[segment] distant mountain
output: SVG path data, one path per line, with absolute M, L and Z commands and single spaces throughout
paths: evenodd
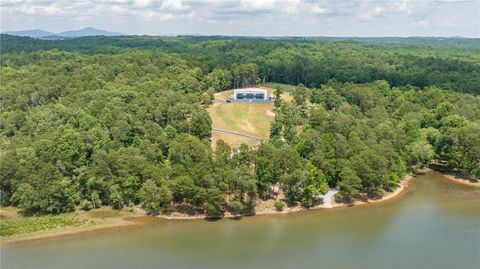
M 56 34 L 57 36 L 66 37 L 72 37 L 93 36 L 97 36 L 101 35 L 106 36 L 114 36 L 125 35 L 125 34 L 117 32 L 110 32 L 103 30 L 98 29 L 91 27 L 88 27 L 78 30 L 71 31 L 67 31 Z
M 91 27 L 87 27 L 79 30 L 67 31 L 59 33 L 53 33 L 38 29 L 31 30 L 17 31 L 13 31 L 5 32 L 4 34 L 19 36 L 26 36 L 35 38 L 48 39 L 58 39 L 71 38 L 89 36 L 101 36 L 99 35 L 108 36 L 113 36 L 126 35 L 118 32 L 109 32 L 104 30 L 98 29 Z
M 14 31 L 8 31 L 3 33 L 6 34 L 18 36 L 26 36 L 36 38 L 40 38 L 42 37 L 55 35 L 55 33 L 49 32 L 42 30 L 38 29 L 34 29 L 32 30 Z

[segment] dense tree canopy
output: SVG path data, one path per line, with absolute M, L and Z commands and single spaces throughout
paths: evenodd
M 480 39 L 403 38 L 303 38 L 257 39 L 237 37 L 192 37 L 186 36 L 170 37 L 133 36 L 111 37 L 86 37 L 62 40 L 42 40 L 25 37 L 2 35 L 2 52 L 26 52 L 56 49 L 64 51 L 92 54 L 116 54 L 138 49 L 158 53 L 173 53 L 197 66 L 209 77 L 204 82 L 216 89 L 226 89 L 233 86 L 239 87 L 263 81 L 292 84 L 296 85 L 301 83 L 308 87 L 318 87 L 332 79 L 342 82 L 364 83 L 379 80 L 385 80 L 394 87 L 409 85 L 420 87 L 435 85 L 448 89 L 479 94 L 480 74 Z M 18 66 L 36 60 L 35 54 L 23 53 L 12 58 L 5 56 L 2 60 Z M 89 71 L 94 71 L 94 66 Z
M 400 179 L 409 172 L 434 162 L 476 177 L 480 177 L 480 96 L 480 64 L 478 44 L 468 40 L 456 45 L 449 42 L 403 42 L 312 40 L 290 39 L 281 40 L 179 37 L 174 38 L 126 37 L 97 37 L 50 41 L 2 35 L 0 139 L 0 195 L 2 205 L 13 205 L 31 212 L 56 213 L 74 210 L 77 205 L 87 210 L 108 204 L 117 209 L 131 205 L 141 205 L 150 215 L 168 211 L 176 206 L 191 207 L 213 217 L 222 216 L 226 210 L 236 214 L 252 214 L 258 199 L 276 198 L 281 192 L 288 203 L 310 207 L 320 202 L 320 197 L 329 187 L 340 186 L 339 200 L 349 202 L 361 196 L 375 197 L 395 188 Z M 220 140 L 213 151 L 210 144 L 212 120 L 206 110 L 214 92 L 262 82 L 276 82 L 298 85 L 291 91 L 293 101 L 275 100 L 275 118 L 271 126 L 271 140 L 253 149 L 243 145 L 236 150 Z M 279 87 L 277 97 L 288 88 Z

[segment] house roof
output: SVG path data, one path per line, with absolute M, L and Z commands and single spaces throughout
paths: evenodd
M 266 94 L 267 92 L 267 90 L 266 89 L 256 88 L 243 88 L 239 89 L 234 89 L 234 94 L 237 93 L 262 93 Z

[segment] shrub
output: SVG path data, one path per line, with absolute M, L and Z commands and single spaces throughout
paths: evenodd
M 110 203 L 113 209 L 117 209 L 118 210 L 123 208 L 124 203 L 123 196 L 122 198 L 120 187 L 117 185 L 112 185 L 109 189 L 110 194 L 109 195 Z
M 91 201 L 85 199 L 81 201 L 80 205 L 83 210 L 88 211 L 92 209 L 93 207 L 93 205 Z
M 217 204 L 209 202 L 206 202 L 203 207 L 204 210 L 207 217 L 210 218 L 221 218 L 223 215 L 223 211 L 222 211 L 220 206 Z
M 281 201 L 282 200 L 279 200 L 275 201 L 274 205 L 276 210 L 279 211 L 283 211 L 286 205 L 285 202 Z
M 147 180 L 143 185 L 140 191 L 140 195 L 142 203 L 142 208 L 149 214 L 157 214 L 161 211 L 167 211 L 168 208 L 173 198 L 172 193 L 165 185 L 159 186 L 152 180 Z
M 231 209 L 232 213 L 236 215 L 241 214 L 244 208 L 242 203 L 239 201 L 233 201 L 231 204 Z

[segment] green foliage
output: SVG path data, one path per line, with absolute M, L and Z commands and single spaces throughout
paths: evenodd
M 362 186 L 361 180 L 353 170 L 349 167 L 345 167 L 340 173 L 340 179 L 339 183 L 340 191 L 336 195 L 336 200 L 343 202 L 351 202 L 358 194 Z
M 115 208 L 139 204 L 149 213 L 156 214 L 168 209 L 171 203 L 185 203 L 213 217 L 222 217 L 225 210 L 253 213 L 257 199 L 271 199 L 283 192 L 288 202 L 310 207 L 319 202 L 318 197 L 330 187 L 340 186 L 337 200 L 350 202 L 359 195 L 378 196 L 385 190 L 392 190 L 407 173 L 434 162 L 476 177 L 480 177 L 480 101 L 479 96 L 480 60 L 478 43 L 468 40 L 407 39 L 389 44 L 381 40 L 348 42 L 323 39 L 287 39 L 273 40 L 218 37 L 92 37 L 52 41 L 2 35 L 1 75 L 2 79 L 2 109 L 0 113 L 0 201 L 2 205 L 14 205 L 26 211 L 56 214 L 71 211 L 78 205 L 85 209 L 109 205 Z M 212 121 L 205 108 L 210 102 L 215 91 L 252 85 L 261 82 L 276 83 L 275 117 L 270 130 L 270 140 L 253 149 L 243 146 L 235 150 L 219 140 L 214 153 L 210 145 Z M 292 93 L 294 101 L 282 101 L 280 95 L 284 89 Z
M 253 85 L 259 82 L 258 71 L 258 67 L 257 65 L 252 63 L 247 63 L 249 64 L 233 64 L 231 68 L 232 72 L 232 76 L 233 84 L 234 88 L 240 88 L 245 87 L 249 85 Z
M 208 87 L 211 87 L 217 91 L 221 91 L 226 90 L 230 88 L 232 83 L 232 76 L 230 71 L 224 69 L 216 68 L 211 72 L 205 76 L 204 80 Z
M 233 201 L 230 206 L 231 208 L 231 212 L 234 214 L 241 214 L 244 208 L 243 204 L 239 201 Z
M 286 205 L 285 202 L 284 202 L 280 200 L 276 200 L 274 204 L 275 209 L 280 212 L 283 211 Z
M 88 223 L 89 221 L 84 219 L 78 218 L 74 216 L 68 215 L 50 216 L 46 216 L 30 217 L 20 218 L 16 218 L 4 220 L 0 221 L 0 236 L 5 237 L 11 236 L 19 234 L 23 234 L 46 230 L 63 227 L 72 227 L 83 225 Z
M 11 198 L 12 203 L 15 205 L 19 208 L 26 210 L 30 209 L 34 209 L 36 204 L 35 197 L 36 199 L 36 194 L 33 188 L 30 184 L 26 183 L 21 183 L 16 189 Z
M 172 193 L 167 187 L 163 185 L 159 187 L 155 182 L 151 180 L 147 180 L 143 185 L 142 189 L 141 187 L 142 206 L 148 214 L 157 214 L 162 211 L 166 211 L 168 208 L 172 200 Z
M 197 191 L 196 186 L 193 180 L 188 176 L 184 176 L 177 178 L 173 183 L 172 189 L 173 193 L 173 197 L 175 201 L 180 202 L 184 200 L 191 202 L 193 201 Z
M 302 84 L 299 84 L 295 89 L 293 93 L 293 98 L 296 104 L 299 105 L 305 104 L 306 100 L 307 102 L 308 95 L 308 91 L 306 87 Z
M 207 162 L 210 157 L 210 148 L 195 137 L 185 134 L 177 136 L 170 145 L 168 157 L 172 164 L 182 165 L 187 168 L 194 166 L 199 163 Z
M 409 145 L 407 149 L 408 159 L 408 163 L 411 167 L 416 168 L 420 168 L 425 166 L 429 164 L 429 162 L 433 159 L 434 155 L 433 147 L 424 139 L 416 141 L 415 142 Z
M 109 189 L 109 200 L 112 207 L 113 208 L 118 210 L 123 208 L 124 202 L 125 204 L 123 197 L 122 198 L 120 187 L 117 185 L 112 185 Z
M 274 104 L 274 107 L 277 108 L 279 108 L 281 105 L 282 101 L 281 96 L 283 92 L 282 88 L 280 86 L 276 86 L 278 87 L 275 87 Z
M 45 213 L 52 213 L 57 214 L 59 213 L 73 211 L 75 206 L 75 202 L 77 199 L 77 194 L 70 181 L 68 180 L 54 181 L 48 185 L 39 186 L 39 188 L 35 190 L 29 183 L 23 183 L 18 186 L 13 194 L 11 199 L 13 204 L 17 205 L 21 209 L 29 212 L 33 212 L 37 211 Z
M 193 115 L 191 125 L 191 132 L 192 134 L 200 139 L 210 139 L 212 134 L 212 121 L 210 115 L 204 110 L 200 110 Z
M 86 210 L 84 211 L 88 211 L 92 209 L 93 209 L 93 205 L 91 201 L 87 200 L 82 200 L 80 204 L 81 209 Z
M 302 188 L 303 188 L 301 198 L 301 202 L 302 206 L 307 207 L 307 208 L 313 206 L 317 203 L 319 195 L 324 194 L 328 191 L 328 186 L 326 177 L 323 172 L 310 163 L 307 163 L 306 167 L 305 177 Z
M 140 200 L 139 193 L 141 187 L 141 183 L 139 178 L 134 176 L 129 176 L 122 182 L 123 196 L 122 200 L 121 200 L 117 197 L 114 199 L 119 202 L 121 201 L 123 205 L 123 201 L 127 203 L 128 204 L 132 203 L 133 204 L 138 204 Z M 114 195 L 114 196 L 118 196 L 120 193 L 120 188 L 117 188 L 113 191 L 119 193 Z
M 207 191 L 206 200 L 203 206 L 205 213 L 208 218 L 219 218 L 223 216 L 224 212 L 225 202 L 225 198 L 223 194 L 217 189 L 208 189 Z
M 479 59 L 478 52 L 480 48 L 476 39 L 399 38 L 359 39 L 317 38 L 286 38 L 272 40 L 232 37 L 147 37 L 88 37 L 80 39 L 52 40 L 43 40 L 21 37 L 2 35 L 2 50 L 4 54 L 28 52 L 21 61 L 11 57 L 5 57 L 7 63 L 21 64 L 37 59 L 34 52 L 60 50 L 66 58 L 70 56 L 67 52 L 78 52 L 84 54 L 101 54 L 105 55 L 128 52 L 132 50 L 149 51 L 153 50 L 158 53 L 186 55 L 185 58 L 202 64 L 209 78 L 202 81 L 209 87 L 213 87 L 217 90 L 252 84 L 261 79 L 269 82 L 284 83 L 295 85 L 302 83 L 308 86 L 316 87 L 327 83 L 329 79 L 334 78 L 340 82 L 366 83 L 378 80 L 385 80 L 394 87 L 409 85 L 424 87 L 431 85 L 438 85 L 444 88 L 473 93 L 478 93 L 479 72 Z M 123 66 L 112 69 L 105 69 L 100 66 L 82 68 L 81 74 L 87 88 L 101 86 L 107 79 L 122 73 Z M 59 66 L 67 73 L 76 72 L 76 65 L 66 63 Z M 148 68 L 157 62 L 152 61 L 144 65 Z M 95 73 L 101 74 L 98 78 Z

